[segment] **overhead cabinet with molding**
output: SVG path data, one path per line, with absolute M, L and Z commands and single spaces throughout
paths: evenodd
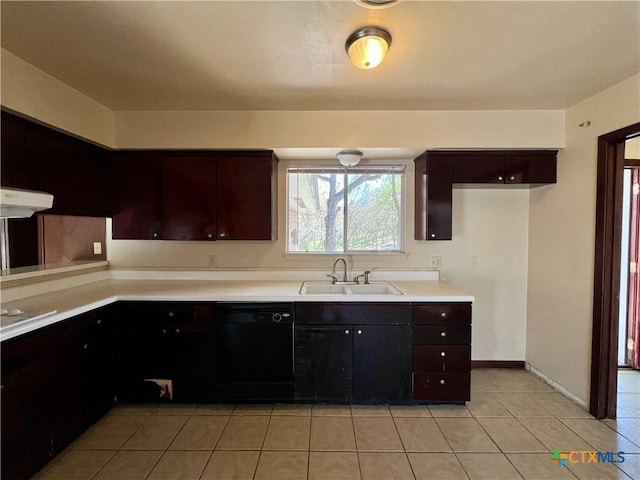
M 477 150 L 473 151 L 427 151 L 415 159 L 415 240 L 452 240 L 452 189 L 460 187 L 492 187 L 509 186 L 513 188 L 528 188 L 556 183 L 557 150 Z
M 112 172 L 115 189 L 115 202 L 113 220 L 113 239 L 212 240 L 275 240 L 277 235 L 276 219 L 277 171 L 278 159 L 271 150 L 255 151 L 155 152 L 121 151 L 116 154 Z

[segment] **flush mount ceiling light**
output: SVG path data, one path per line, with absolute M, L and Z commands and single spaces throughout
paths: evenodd
M 345 45 L 345 49 L 352 62 L 358 67 L 364 69 L 368 69 L 373 68 L 380 64 L 384 58 L 391 43 L 392 38 L 389 32 L 379 27 L 369 26 L 360 29 L 352 33 L 347 40 Z
M 355 2 L 362 5 L 366 7 L 375 8 L 382 8 L 391 6 L 399 1 L 397 0 L 355 0 Z
M 341 164 L 346 167 L 352 167 L 358 164 L 363 155 L 363 152 L 356 150 L 345 150 L 337 153 L 336 156 Z

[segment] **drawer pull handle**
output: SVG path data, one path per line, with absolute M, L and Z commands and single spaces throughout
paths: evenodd
M 442 379 L 441 381 L 440 379 L 440 384 L 443 385 L 446 383 L 444 379 Z
M 362 330 L 358 329 L 360 330 L 357 330 L 357 334 L 360 335 L 362 335 L 363 331 L 362 333 Z
M 442 337 L 446 337 L 446 335 L 447 337 L 446 332 L 442 331 L 444 332 L 441 332 L 440 336 Z
M 445 357 L 446 355 L 446 354 L 444 351 L 440 353 L 441 357 Z
M 446 312 L 442 312 L 441 315 L 442 318 L 446 318 L 447 317 L 447 313 Z
M 347 328 L 344 332 L 344 333 L 348 335 L 350 332 Z

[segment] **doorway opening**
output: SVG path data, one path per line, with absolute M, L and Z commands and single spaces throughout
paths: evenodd
M 592 349 L 590 405 L 590 413 L 597 418 L 616 418 L 617 403 L 618 340 L 621 286 L 620 276 L 621 272 L 623 229 L 623 205 L 625 158 L 626 141 L 640 136 L 640 123 L 598 137 L 596 220 Z

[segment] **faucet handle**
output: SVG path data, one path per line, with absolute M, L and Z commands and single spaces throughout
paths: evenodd
M 369 284 L 369 274 L 371 274 L 371 271 L 369 270 L 365 270 L 364 272 L 365 284 Z
M 331 278 L 332 280 L 332 284 L 335 284 L 337 281 L 338 280 L 336 276 L 332 274 L 327 274 L 326 276 Z

